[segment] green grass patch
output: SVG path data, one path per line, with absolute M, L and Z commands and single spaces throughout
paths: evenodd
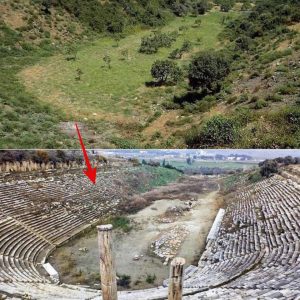
M 130 225 L 130 221 L 128 217 L 124 216 L 118 216 L 116 217 L 112 217 L 109 221 L 113 226 L 114 228 L 118 228 L 127 233 L 128 232 L 131 230 L 132 230 L 132 226 Z
M 44 103 L 39 100 L 24 88 L 17 77 L 18 72 L 22 69 L 37 62 L 37 61 L 54 53 L 54 50 L 50 48 L 45 49 L 41 48 L 37 48 L 33 50 L 23 47 L 23 49 L 15 48 L 16 43 L 21 41 L 21 36 L 16 32 L 8 28 L 4 25 L 0 25 L 0 123 L 0 149 L 17 148 L 61 148 L 72 147 L 72 141 L 65 135 L 61 133 L 58 127 L 59 122 L 65 120 L 65 115 L 63 111 L 51 107 L 51 104 Z
M 183 174 L 176 170 L 162 167 L 154 167 L 146 165 L 139 166 L 141 175 L 140 179 L 141 179 L 140 183 L 137 189 L 140 192 L 145 192 L 157 187 L 166 185 L 169 183 L 174 182 L 183 175 Z M 147 174 L 147 180 L 142 180 L 142 174 Z

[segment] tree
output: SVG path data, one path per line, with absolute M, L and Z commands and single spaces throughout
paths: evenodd
M 147 36 L 143 37 L 141 41 L 141 45 L 139 50 L 141 53 L 150 54 L 157 53 L 158 49 L 163 47 L 167 48 L 171 47 L 172 43 L 176 40 L 178 36 L 178 32 L 176 31 L 172 31 L 174 32 L 163 33 L 159 32 L 155 32 L 154 35 Z
M 173 12 L 175 15 L 180 17 L 185 16 L 188 12 L 189 11 L 189 7 L 183 4 L 176 1 L 177 2 L 174 2 L 171 6 L 171 8 Z
M 194 10 L 196 13 L 201 15 L 207 13 L 205 12 L 209 9 L 209 5 L 207 0 L 199 0 L 201 1 L 196 1 L 193 6 Z
M 287 156 L 285 157 L 284 158 L 284 164 L 286 165 L 295 164 L 296 161 L 295 158 L 294 158 L 291 156 Z
M 156 79 L 160 84 L 167 83 L 165 82 L 169 81 L 173 83 L 177 83 L 182 77 L 182 72 L 175 62 L 168 60 L 157 60 L 157 62 L 156 60 L 152 66 L 151 71 L 151 73 L 152 77 Z
M 220 5 L 221 11 L 226 12 L 228 12 L 234 5 L 234 0 L 222 0 L 218 1 Z
M 121 51 L 122 59 L 124 60 L 128 60 L 129 58 L 129 50 L 128 49 L 124 49 Z
M 181 49 L 182 52 L 187 52 L 191 51 L 192 47 L 192 43 L 191 42 L 186 40 L 187 41 L 184 41 L 182 46 Z
M 111 57 L 107 54 L 103 57 L 103 61 L 105 62 L 109 69 L 111 69 Z
M 209 51 L 205 51 L 198 54 L 198 55 L 191 63 L 189 67 L 188 75 L 189 81 L 190 86 L 194 89 L 203 89 L 207 91 L 217 91 L 220 87 L 220 82 L 229 74 L 230 70 L 230 62 L 229 58 L 225 56 L 222 52 Z
M 266 160 L 261 164 L 260 165 L 260 174 L 264 177 L 269 177 L 273 174 L 278 172 L 278 163 L 274 160 Z
M 41 4 L 42 4 L 41 11 L 42 11 L 46 14 L 50 15 L 51 13 L 50 9 L 51 9 L 52 4 L 52 0 L 43 0 Z
M 79 67 L 76 71 L 76 75 L 75 79 L 78 81 L 82 80 L 81 79 L 82 74 L 83 76 L 83 72 Z

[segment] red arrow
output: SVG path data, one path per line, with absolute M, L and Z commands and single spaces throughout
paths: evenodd
M 96 168 L 92 168 L 90 163 L 89 158 L 82 139 L 77 123 L 75 123 L 75 126 L 77 131 L 78 137 L 80 142 L 84 157 L 87 168 L 86 170 L 83 170 L 83 173 L 91 180 L 93 184 L 96 184 Z

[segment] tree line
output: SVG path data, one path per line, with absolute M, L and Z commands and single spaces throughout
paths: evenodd
M 280 165 L 281 166 L 285 166 L 293 164 L 300 164 L 300 157 L 297 157 L 288 156 L 284 157 L 280 157 L 273 159 L 268 159 L 264 161 L 259 163 L 260 171 L 261 176 L 265 177 L 269 177 L 273 175 L 274 174 L 278 173 Z
M 45 163 L 49 163 L 55 165 L 58 163 L 67 163 L 75 162 L 79 164 L 83 164 L 83 157 L 81 151 L 77 150 L 18 150 L 0 150 L 0 165 L 7 162 L 11 163 L 18 162 L 32 161 L 39 164 Z M 107 163 L 107 159 L 100 155 L 96 155 L 92 154 L 93 158 L 99 162 Z
M 121 33 L 128 26 L 133 26 L 137 24 L 142 24 L 153 27 L 165 25 L 168 19 L 173 16 L 183 16 L 190 13 L 195 14 L 204 14 L 210 7 L 208 0 L 165 0 L 137 0 L 113 0 L 109 1 L 89 0 L 30 0 L 41 5 L 41 10 L 46 14 L 51 14 L 51 7 L 59 7 L 64 9 L 77 18 L 81 22 L 85 24 L 91 29 L 98 32 Z

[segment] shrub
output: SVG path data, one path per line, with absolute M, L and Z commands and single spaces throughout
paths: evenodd
M 146 278 L 146 282 L 149 284 L 153 284 L 154 283 L 156 279 L 156 275 L 154 273 L 153 275 L 147 274 Z
M 147 36 L 142 38 L 141 43 L 141 45 L 139 51 L 142 53 L 148 54 L 152 54 L 157 52 L 159 48 L 163 48 L 163 47 L 167 48 L 171 47 L 172 43 L 177 39 L 178 34 L 177 32 L 173 32 L 165 33 L 158 32 L 153 35 Z
M 249 183 L 254 183 L 258 182 L 262 180 L 262 176 L 260 172 L 253 172 L 255 173 L 251 173 L 248 178 L 248 180 L 251 182 Z
M 172 59 L 181 59 L 184 52 L 189 52 L 191 50 L 192 46 L 191 42 L 187 41 L 184 41 L 184 42 L 181 48 L 177 48 L 170 53 L 169 58 Z
M 181 49 L 182 52 L 188 52 L 192 49 L 192 45 L 191 42 L 186 40 L 187 41 L 184 41 L 182 46 Z
M 110 221 L 112 225 L 116 228 L 120 228 L 121 229 L 125 232 L 129 232 L 132 228 L 132 226 L 130 226 L 130 221 L 127 217 L 123 216 L 119 216 L 112 218 Z
M 196 111 L 201 112 L 206 112 L 210 110 L 214 105 L 215 107 L 216 101 L 210 100 L 205 100 L 205 98 L 201 100 L 196 102 Z
M 193 8 L 196 13 L 201 15 L 206 13 L 210 7 L 208 1 L 206 0 L 202 0 L 198 1 L 195 1 L 193 5 Z
M 186 138 L 186 142 L 189 147 L 194 148 L 200 147 L 201 148 L 205 147 L 230 145 L 234 143 L 238 135 L 237 132 L 237 127 L 235 123 L 232 119 L 219 115 L 214 116 L 205 123 L 199 131 L 193 132 Z
M 273 95 L 269 94 L 271 95 L 266 96 L 265 100 L 268 101 L 274 102 L 278 102 L 282 101 L 282 96 L 275 94 L 271 94 Z
M 250 99 L 249 98 L 248 94 L 241 94 L 240 97 L 240 102 L 246 102 Z
M 266 100 L 260 99 L 256 101 L 253 106 L 254 109 L 261 109 L 268 106 L 268 102 L 264 101 Z
M 242 50 L 246 50 L 246 51 L 252 48 L 253 44 L 253 40 L 249 37 L 245 35 L 241 35 L 243 36 L 238 37 L 235 42 L 236 46 L 236 48 Z
M 124 275 L 118 275 L 117 285 L 121 286 L 122 287 L 129 287 L 131 282 L 131 276 L 123 274 Z
M 295 109 L 296 110 L 292 110 L 292 109 L 286 113 L 286 120 L 289 124 L 296 125 L 299 127 L 300 127 L 300 111 Z
M 181 59 L 183 53 L 182 53 L 181 49 L 177 48 L 175 49 L 170 53 L 169 58 L 172 59 Z
M 291 83 L 287 83 L 285 84 L 280 86 L 276 88 L 276 92 L 280 94 L 281 95 L 288 95 L 295 94 L 297 92 L 297 88 L 293 85 Z
M 220 5 L 221 11 L 226 12 L 228 12 L 234 5 L 235 1 L 233 0 L 219 0 L 215 2 Z

